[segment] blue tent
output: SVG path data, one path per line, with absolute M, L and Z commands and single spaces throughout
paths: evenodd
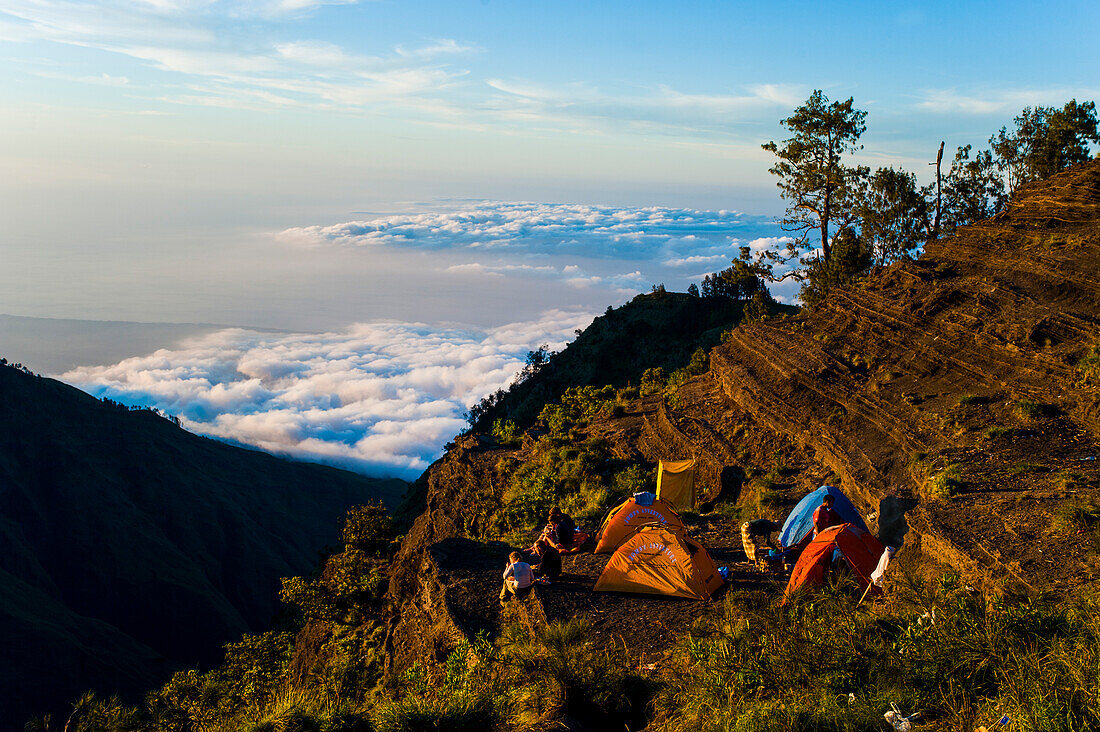
M 833 486 L 822 486 L 804 497 L 791 512 L 783 525 L 779 539 L 780 544 L 785 548 L 797 546 L 810 537 L 813 531 L 813 513 L 820 506 L 825 495 L 829 494 L 835 497 L 834 508 L 846 523 L 850 523 L 865 531 L 868 530 L 865 523 L 858 510 L 838 488 Z

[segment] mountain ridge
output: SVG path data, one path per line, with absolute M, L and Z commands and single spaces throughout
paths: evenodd
M 330 467 L 293 462 L 193 435 L 154 413 L 102 402 L 66 384 L 9 367 L 0 367 L 0 581 L 8 592 L 0 647 L 8 649 L 9 662 L 0 674 L 0 718 L 15 719 L 59 707 L 89 687 L 132 696 L 176 667 L 217 662 L 223 643 L 267 625 L 278 608 L 279 578 L 309 572 L 322 548 L 338 539 L 339 522 L 350 505 L 381 499 L 392 505 L 405 485 L 402 481 L 372 479 Z M 24 673 L 38 668 L 45 677 Z

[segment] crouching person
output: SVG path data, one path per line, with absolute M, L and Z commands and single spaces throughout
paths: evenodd
M 519 599 L 523 599 L 532 591 L 534 576 L 531 566 L 523 560 L 522 555 L 518 552 L 512 552 L 509 556 L 509 563 L 503 574 L 504 582 L 499 598 L 503 607 L 512 595 Z

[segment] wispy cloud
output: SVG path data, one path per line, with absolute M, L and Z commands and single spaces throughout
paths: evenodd
M 360 109 L 380 105 L 405 105 L 413 111 L 441 105 L 440 93 L 468 72 L 445 61 L 473 50 L 473 46 L 450 39 L 439 39 L 415 48 L 393 47 L 388 53 L 372 56 L 351 52 L 331 42 L 304 39 L 273 43 L 256 34 L 242 38 L 224 32 L 223 27 L 243 15 L 255 16 L 249 23 L 281 23 L 330 3 L 313 0 L 283 0 L 262 3 L 153 1 L 142 3 L 111 2 L 93 5 L 62 0 L 12 0 L 0 9 L 1 36 L 29 40 L 40 40 L 105 51 L 132 58 L 149 68 L 179 76 L 175 83 L 189 86 L 189 93 L 162 92 L 159 100 L 190 105 L 242 106 L 257 109 L 274 109 L 286 107 Z
M 716 255 L 695 255 L 670 259 L 664 262 L 665 266 L 678 267 L 696 267 L 700 265 L 714 265 L 729 264 L 730 256 L 718 254 Z
M 223 330 L 171 350 L 163 350 L 108 366 L 78 368 L 61 377 L 99 397 L 155 407 L 178 416 L 188 430 L 286 455 L 333 464 L 369 473 L 413 478 L 441 454 L 444 443 L 463 428 L 466 408 L 497 389 L 507 386 L 523 365 L 525 353 L 543 343 L 557 349 L 593 319 L 589 312 L 554 310 L 535 321 L 519 322 L 480 332 L 412 324 L 375 323 L 355 325 L 343 331 L 317 334 L 271 334 L 238 329 Z
M 152 99 L 173 104 L 232 107 L 271 111 L 293 107 L 381 114 L 395 112 L 431 124 L 529 133 L 533 131 L 656 134 L 699 139 L 743 140 L 745 121 L 774 123 L 775 116 L 804 98 L 808 90 L 798 85 L 758 84 L 718 93 L 689 92 L 667 85 L 602 89 L 584 80 L 546 84 L 522 78 L 476 77 L 463 62 L 484 49 L 456 38 L 434 38 L 415 44 L 395 44 L 384 52 L 369 54 L 327 40 L 307 37 L 287 38 L 289 25 L 302 15 L 324 12 L 323 6 L 350 3 L 315 0 L 147 0 L 140 2 L 109 0 L 94 5 L 70 0 L 9 0 L 0 11 L 0 39 L 39 40 L 108 52 L 131 58 L 146 69 L 176 76 L 150 84 Z
M 662 133 L 670 131 L 715 134 L 736 138 L 745 134 L 741 126 L 747 121 L 771 120 L 780 110 L 789 109 L 805 98 L 809 89 L 800 85 L 761 84 L 748 86 L 735 93 L 688 93 L 666 85 L 624 92 L 606 92 L 588 84 L 578 83 L 550 86 L 523 79 L 489 78 L 485 83 L 495 92 L 483 104 L 502 119 L 554 128 L 582 130 L 631 130 L 642 133 Z
M 1100 87 L 1088 88 L 1074 88 L 1064 87 L 1040 89 L 1033 88 L 986 90 L 963 92 L 953 88 L 928 90 L 922 93 L 916 107 L 924 111 L 941 114 L 986 115 L 999 115 L 1019 113 L 1026 106 L 1060 106 L 1071 99 L 1088 100 L 1100 97 Z

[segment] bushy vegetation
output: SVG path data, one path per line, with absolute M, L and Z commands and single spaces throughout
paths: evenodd
M 1077 368 L 1080 374 L 1080 378 L 1084 383 L 1095 386 L 1100 385 L 1100 344 L 1092 344 L 1077 363 Z
M 335 732 L 374 729 L 362 711 L 368 707 L 369 693 L 382 680 L 384 627 L 381 610 L 391 557 L 396 546 L 391 522 L 382 505 L 370 504 L 350 509 L 343 532 L 343 547 L 325 560 L 315 577 L 285 578 L 280 596 L 287 609 L 274 629 L 227 644 L 222 664 L 208 671 L 189 670 L 177 672 L 164 686 L 149 693 L 140 708 L 126 707 L 114 699 L 99 699 L 92 693 L 77 701 L 70 719 L 59 724 L 47 718 L 28 723 L 27 730 L 131 731 L 206 732 L 299 730 Z
M 506 486 L 499 509 L 495 511 L 491 524 L 494 533 L 507 536 L 528 531 L 542 525 L 551 506 L 559 505 L 579 522 L 591 524 L 598 522 L 611 504 L 639 490 L 653 488 L 651 470 L 643 470 L 641 466 L 612 457 L 605 440 L 587 437 L 582 431 L 596 415 L 610 415 L 623 405 L 624 392 L 609 386 L 600 387 L 584 386 L 567 389 L 559 402 L 545 405 L 539 416 L 539 422 L 547 431 L 535 441 L 523 463 L 504 459 L 498 466 L 498 473 Z
M 1047 599 L 1001 599 L 990 601 L 965 587 L 951 574 L 935 582 L 905 576 L 892 591 L 891 603 L 884 610 L 855 602 L 859 595 L 843 588 L 794 598 L 782 607 L 760 593 L 731 593 L 715 613 L 698 624 L 676 649 L 655 704 L 655 730 L 847 731 L 883 729 L 883 715 L 893 701 L 907 714 L 917 712 L 940 728 L 970 730 L 1009 715 L 1014 730 L 1095 730 L 1100 720 L 1100 604 L 1094 599 L 1058 603 Z
M 796 311 L 794 307 L 777 304 L 769 298 L 754 298 L 767 290 L 750 292 L 747 300 L 725 294 L 703 297 L 660 290 L 639 295 L 619 308 L 609 308 L 559 354 L 538 349 L 529 355 L 526 367 L 512 386 L 488 396 L 470 408 L 467 416 L 472 430 L 481 433 L 490 433 L 496 420 L 512 421 L 521 432 L 535 423 L 545 404 L 559 402 L 567 389 L 580 386 L 626 388 L 639 386 L 646 370 L 660 367 L 665 374 L 674 373 L 690 364 L 695 353 L 701 348 L 706 351 L 721 342 L 721 333 L 741 322 L 747 311 L 752 318 Z M 742 281 L 727 283 L 723 279 L 722 292 L 752 288 Z

